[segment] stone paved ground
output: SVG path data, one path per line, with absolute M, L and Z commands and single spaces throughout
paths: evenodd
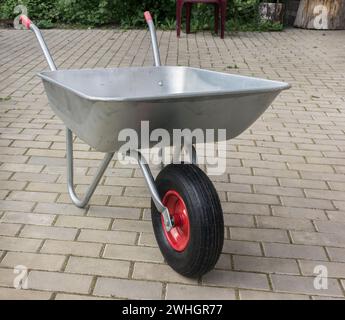
M 213 179 L 222 201 L 226 228 L 223 252 L 215 270 L 198 280 L 186 279 L 173 272 L 164 262 L 154 240 L 148 210 L 150 202 L 138 167 L 124 167 L 113 161 L 88 208 L 84 210 L 72 206 L 66 192 L 65 177 L 65 132 L 62 123 L 50 110 L 40 80 L 34 75 L 47 67 L 33 34 L 26 31 L 0 30 L 0 96 L 11 100 L 0 101 L 0 223 L 0 298 L 68 299 L 98 297 L 137 298 L 159 298 L 291 299 L 344 298 L 345 286 L 345 101 L 345 32 L 322 32 L 290 30 L 280 33 L 243 33 L 227 36 L 224 41 L 205 32 L 176 39 L 174 32 L 159 32 L 162 62 L 169 65 L 186 65 L 287 81 L 293 85 L 292 89 L 282 94 L 253 126 L 229 144 L 227 174 Z M 152 60 L 147 31 L 73 30 L 52 30 L 43 32 L 59 68 L 106 67 L 152 65 Z M 102 156 L 80 141 L 76 141 L 77 191 L 84 191 Z M 13 290 L 14 268 L 17 264 L 29 267 L 29 290 Z M 328 290 L 315 290 L 313 272 L 317 264 L 328 267 Z

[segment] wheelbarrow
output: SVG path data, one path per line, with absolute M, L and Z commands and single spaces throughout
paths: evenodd
M 68 190 L 72 202 L 79 207 L 85 207 L 114 155 L 121 145 L 117 135 L 122 129 L 131 128 L 140 134 L 141 121 L 150 121 L 150 129 L 163 128 L 171 133 L 174 129 L 219 128 L 226 129 L 226 135 L 223 139 L 227 140 L 237 136 L 247 128 L 262 114 L 281 91 L 290 87 L 286 83 L 222 73 L 188 67 L 172 66 L 161 66 L 160 58 L 155 29 L 150 13 L 145 11 L 145 18 L 150 31 L 155 66 L 103 69 L 58 70 L 39 30 L 24 14 L 19 18 L 23 25 L 34 32 L 42 49 L 51 71 L 45 71 L 38 74 L 42 79 L 50 106 L 66 126 L 67 180 Z M 135 157 L 142 172 L 151 195 L 151 215 L 154 233 L 160 249 L 167 263 L 177 272 L 188 277 L 198 277 L 213 269 L 222 250 L 224 235 L 223 214 L 220 201 L 215 188 L 206 174 L 198 167 L 196 149 L 192 148 L 192 163 L 167 164 L 154 180 L 148 163 L 139 148 L 130 152 L 130 156 Z M 73 133 L 97 151 L 105 152 L 105 156 L 84 196 L 80 199 L 75 192 L 73 178 Z

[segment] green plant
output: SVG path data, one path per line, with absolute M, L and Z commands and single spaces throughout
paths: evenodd
M 33 21 L 35 21 L 39 25 L 41 21 L 41 27 L 47 26 L 52 27 L 53 21 L 56 21 L 58 18 L 58 13 L 55 1 L 53 0 L 5 0 L 0 6 L 0 18 L 5 19 L 11 19 L 15 18 L 18 14 L 23 13 L 20 9 L 15 11 L 15 8 L 19 5 L 25 6 L 27 9 L 27 13 Z
M 41 28 L 50 28 L 56 25 L 66 24 L 80 26 L 102 26 L 118 24 L 123 28 L 136 28 L 147 27 L 143 15 L 143 11 L 150 10 L 158 28 L 172 31 L 175 27 L 175 14 L 176 0 L 91 0 L 0 0 L 0 19 L 13 19 L 17 14 L 12 11 L 19 4 L 26 5 L 30 18 Z M 275 25 L 266 25 L 261 23 L 258 14 L 258 7 L 261 0 L 228 0 L 227 25 L 228 30 L 249 30 L 253 31 L 271 30 L 280 29 Z M 207 29 L 212 29 L 214 21 L 214 11 L 213 6 L 202 4 L 195 4 L 192 11 L 191 26 L 192 31 Z M 268 1 L 276 1 L 280 2 L 283 0 L 265 0 Z
M 167 30 L 174 30 L 176 25 L 176 23 L 175 18 L 170 18 L 166 17 L 162 22 L 158 24 L 158 26 L 160 29 Z
M 2 3 L 0 3 L 0 19 L 7 19 L 14 18 L 15 16 L 13 12 L 13 11 L 17 4 L 18 6 L 18 1 L 16 0 L 6 0 Z
M 39 28 L 44 29 L 49 29 L 54 27 L 54 23 L 50 20 L 39 20 L 36 24 Z
M 113 13 L 115 9 L 115 1 L 107 0 L 102 0 L 98 1 L 92 0 L 56 0 L 56 6 L 59 13 L 59 18 L 60 22 L 69 23 L 81 23 L 86 25 L 90 25 L 94 26 L 106 24 L 112 22 L 113 17 Z

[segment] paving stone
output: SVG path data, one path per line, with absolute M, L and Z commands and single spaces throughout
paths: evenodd
M 292 231 L 291 234 L 294 243 L 299 244 L 315 245 L 324 246 L 345 247 L 345 235 L 343 234 L 338 234 L 320 233 L 312 232 L 296 231 Z
M 162 262 L 163 258 L 158 248 L 145 247 L 133 246 L 119 245 L 115 245 L 107 244 L 103 256 L 106 258 L 119 259 L 124 260 L 137 261 L 158 262 Z
M 16 224 L 8 223 L 1 222 L 0 225 L 0 235 L 5 236 L 13 236 L 17 234 L 21 227 L 21 225 L 20 224 Z
M 230 240 L 224 240 L 223 251 L 225 253 L 229 253 L 247 255 L 261 256 L 262 254 L 261 249 L 259 243 L 255 242 L 246 241 Z
M 242 300 L 310 300 L 309 296 L 307 295 L 291 294 L 272 292 L 259 291 L 249 290 L 243 290 L 241 289 L 239 293 L 241 301 Z
M 272 257 L 289 258 L 296 258 L 314 260 L 322 260 L 327 261 L 328 259 L 325 252 L 324 248 L 318 246 L 300 245 L 289 244 L 269 243 L 264 243 L 263 245 L 264 251 L 266 256 Z
M 253 217 L 249 215 L 231 214 L 224 214 L 224 225 L 227 226 L 249 227 L 254 227 L 254 221 Z
M 258 289 L 265 290 L 269 290 L 269 286 L 268 281 L 266 275 L 257 273 L 239 272 L 230 271 L 214 270 L 203 277 L 202 283 L 206 285 L 211 285 L 219 287 L 245 288 Z
M 37 173 L 22 172 L 18 172 L 13 175 L 12 180 L 18 181 L 33 182 L 52 183 L 56 181 L 58 177 L 58 175 L 51 174 Z
M 331 248 L 326 248 L 331 260 L 334 261 L 345 262 L 345 248 L 333 248 L 329 247 Z
M 230 202 L 224 203 L 223 201 L 222 205 L 223 213 L 249 214 L 254 215 L 269 215 L 270 213 L 269 206 L 267 205 L 254 204 L 246 203 L 234 203 Z
M 28 289 L 22 290 L 21 290 L 10 288 L 0 288 L 0 299 L 3 300 L 48 300 L 52 297 L 52 293 L 40 291 L 26 290 Z
M 0 206 L 1 210 L 5 211 L 10 210 L 19 211 L 23 211 L 30 212 L 33 207 L 35 203 L 34 202 L 24 201 L 12 201 L 5 199 L 7 200 L 0 200 Z
M 41 171 L 43 167 L 42 165 L 36 165 L 13 163 L 5 163 L 0 166 L 0 170 L 18 172 L 37 173 L 41 172 Z
M 91 217 L 71 216 L 59 216 L 55 224 L 55 226 L 69 227 L 80 228 L 101 229 L 107 230 L 111 222 L 111 220 L 107 218 L 95 218 Z
M 233 289 L 227 288 L 206 287 L 200 286 L 183 285 L 168 283 L 166 290 L 166 299 L 171 300 L 235 300 L 236 298 L 235 292 Z
M 276 186 L 256 185 L 254 187 L 254 191 L 255 193 L 273 195 L 295 196 L 297 197 L 299 196 L 303 197 L 303 192 L 301 189 L 295 188 L 284 187 Z
M 25 190 L 27 191 L 44 192 L 51 192 L 62 193 L 66 192 L 66 185 L 64 184 L 53 183 L 51 184 L 36 182 L 32 182 L 27 185 Z
M 128 276 L 130 264 L 129 262 L 101 259 L 81 257 L 70 257 L 67 264 L 66 268 L 66 272 L 81 274 L 95 275 L 104 276 L 109 276 L 123 278 L 127 278 Z
M 136 262 L 134 265 L 133 278 L 143 280 L 162 281 L 179 283 L 192 284 L 197 284 L 198 281 L 195 279 L 187 278 L 180 275 L 171 269 L 168 265 L 144 263 Z
M 237 256 L 233 256 L 234 265 L 234 269 L 241 271 L 248 271 L 268 273 L 294 274 L 299 274 L 299 269 L 296 261 L 291 259 L 271 258 L 257 257 Z
M 262 195 L 246 193 L 241 193 L 230 192 L 228 195 L 229 201 L 234 202 L 254 203 L 257 204 L 280 204 L 279 200 L 277 196 L 267 195 Z
M 158 247 L 158 245 L 154 234 L 152 233 L 140 233 L 139 240 L 138 244 L 140 245 L 154 247 Z
M 120 219 L 118 219 L 114 221 L 112 228 L 112 230 L 119 230 L 137 232 L 151 232 L 152 234 L 153 230 L 152 223 L 149 221 L 136 221 Z
M 109 196 L 94 194 L 91 198 L 89 202 L 90 205 L 106 205 L 108 201 Z M 68 194 L 61 194 L 56 201 L 57 202 L 60 204 L 71 204 L 71 200 Z
M 13 268 L 0 268 L 0 286 L 3 287 L 9 287 L 13 288 L 14 286 L 14 281 L 16 277 L 16 275 Z
M 335 262 L 320 261 L 316 261 L 300 260 L 299 263 L 303 275 L 310 276 L 316 275 L 318 273 L 314 273 L 315 266 L 316 267 L 321 265 L 327 267 L 328 277 L 337 278 L 345 278 L 345 263 Z
M 34 225 L 51 225 L 55 219 L 55 215 L 41 214 L 30 213 L 14 212 L 5 212 L 0 221 L 2 222 L 11 223 L 31 224 Z
M 279 216 L 289 218 L 294 218 L 313 219 L 328 220 L 326 215 L 324 211 L 319 209 L 300 208 L 288 207 L 272 206 L 272 211 L 274 216 Z
M 0 190 L 23 190 L 26 184 L 27 183 L 22 182 L 12 181 L 4 180 L 0 180 Z
M 257 226 L 260 228 L 284 229 L 291 230 L 297 230 L 314 231 L 315 229 L 311 221 L 304 219 L 298 219 L 294 218 L 294 219 L 280 217 L 264 216 L 258 216 L 257 219 Z
M 147 198 L 138 198 L 119 196 L 111 196 L 110 199 L 109 204 L 110 206 L 114 206 L 136 208 L 150 208 L 150 200 L 147 196 Z
M 40 240 L 23 238 L 19 238 L 0 236 L 0 249 L 3 250 L 15 251 L 30 252 L 34 252 L 39 248 L 42 241 Z
M 271 275 L 272 281 L 273 289 L 280 292 L 297 293 L 312 295 L 343 296 L 342 292 L 338 283 L 335 279 L 328 279 L 328 289 L 314 289 L 314 283 L 315 277 L 307 277 L 287 275 Z
M 58 193 L 39 192 L 19 191 L 13 191 L 8 198 L 8 199 L 12 200 L 21 201 L 21 200 L 28 201 L 35 201 L 50 202 L 54 202 L 57 197 Z
M 241 228 L 230 228 L 231 239 L 236 240 L 260 241 L 266 241 L 282 243 L 289 243 L 289 239 L 286 231 L 283 230 L 267 229 Z
M 312 296 L 312 300 L 345 300 L 345 298 L 341 297 L 325 296 Z
M 21 231 L 20 233 L 20 237 L 34 238 L 39 239 L 43 239 L 64 240 L 74 240 L 78 231 L 77 229 L 73 228 L 69 228 L 49 226 L 26 225 Z
M 34 210 L 35 212 L 51 214 L 64 215 L 84 215 L 84 214 L 86 210 L 82 209 L 70 204 L 65 204 L 49 203 L 39 202 L 35 208 Z
M 343 211 L 328 211 L 328 210 L 326 211 L 327 215 L 331 221 L 336 221 L 343 222 L 344 224 L 345 220 L 345 212 Z
M 278 185 L 278 183 L 276 179 L 274 178 L 262 176 L 258 176 L 240 175 L 231 175 L 230 177 L 230 181 L 236 183 L 242 183 L 260 185 Z
M 110 300 L 112 299 L 101 297 L 99 297 L 87 295 L 69 294 L 62 293 L 58 293 L 55 298 L 55 300 Z
M 232 269 L 231 262 L 231 255 L 229 254 L 225 254 L 221 253 L 217 262 L 215 266 L 215 269 L 227 270 L 231 270 Z
M 70 241 L 64 241 L 46 240 L 41 250 L 42 253 L 59 254 L 65 254 L 65 255 L 69 254 L 79 256 L 83 256 L 98 257 L 101 251 L 102 245 L 97 243 L 78 242 Z
M 99 217 L 117 218 L 130 219 L 139 219 L 140 215 L 140 210 L 135 208 L 128 208 L 114 207 L 94 206 L 90 206 L 90 208 L 88 212 L 88 216 Z
M 78 241 L 95 242 L 105 243 L 122 244 L 134 244 L 137 236 L 138 235 L 134 232 L 120 231 L 108 231 L 98 230 L 86 229 L 82 229 L 78 237 Z
M 299 176 L 297 171 L 288 170 L 280 169 L 275 169 L 257 168 L 253 168 L 253 171 L 254 175 L 262 176 L 275 177 L 281 177 L 294 178 L 298 178 Z
M 322 189 L 326 189 L 328 188 L 326 182 L 324 181 L 309 180 L 299 179 L 284 178 L 280 178 L 279 180 L 280 184 L 281 185 L 285 187 L 307 188 Z
M 317 231 L 325 233 L 342 234 L 344 233 L 345 227 L 345 223 L 329 221 L 315 221 L 315 226 L 316 224 Z
M 29 269 L 33 269 L 53 271 L 59 271 L 61 268 L 65 260 L 65 257 L 60 255 L 52 255 L 44 254 L 26 253 L 12 252 L 8 252 L 1 262 L 0 265 L 1 266 L 12 268 L 16 267 L 18 265 L 24 265 Z
M 75 293 L 87 293 L 89 292 L 92 280 L 91 276 L 71 274 L 65 273 L 47 272 L 41 271 L 31 271 L 28 276 L 28 285 L 30 289 L 34 289 L 46 291 L 55 291 Z
M 345 201 L 333 201 L 333 203 L 336 209 L 344 211 L 345 209 Z
M 282 196 L 281 199 L 283 205 L 289 207 L 298 207 L 316 209 L 334 209 L 334 207 L 331 201 L 330 200 L 316 199 L 317 198 L 312 199 L 308 199 L 300 197 L 290 197 Z
M 162 284 L 158 282 L 152 282 L 136 280 L 115 279 L 109 278 L 98 278 L 95 288 L 93 293 L 96 295 L 110 297 L 122 298 L 137 299 L 161 299 L 162 291 Z
M 308 198 L 322 199 L 337 200 L 343 200 L 344 198 L 344 192 L 340 191 L 320 190 L 307 189 L 306 188 L 305 193 Z

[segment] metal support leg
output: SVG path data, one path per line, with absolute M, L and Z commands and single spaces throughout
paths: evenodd
M 86 206 L 94 192 L 97 186 L 105 171 L 113 157 L 114 153 L 106 153 L 103 160 L 96 173 L 92 182 L 88 188 L 83 198 L 79 199 L 74 189 L 73 166 L 73 142 L 72 131 L 66 127 L 66 142 L 67 164 L 67 177 L 68 191 L 71 199 L 74 204 L 78 207 L 82 208 Z
M 135 150 L 131 150 L 128 155 L 136 158 L 138 162 L 140 168 L 142 172 L 148 187 L 151 194 L 152 199 L 157 209 L 163 216 L 164 221 L 165 225 L 167 231 L 170 231 L 172 227 L 172 223 L 170 217 L 169 211 L 168 210 L 162 203 L 159 194 L 155 185 L 154 179 L 151 172 L 149 167 L 145 159 L 139 151 Z

